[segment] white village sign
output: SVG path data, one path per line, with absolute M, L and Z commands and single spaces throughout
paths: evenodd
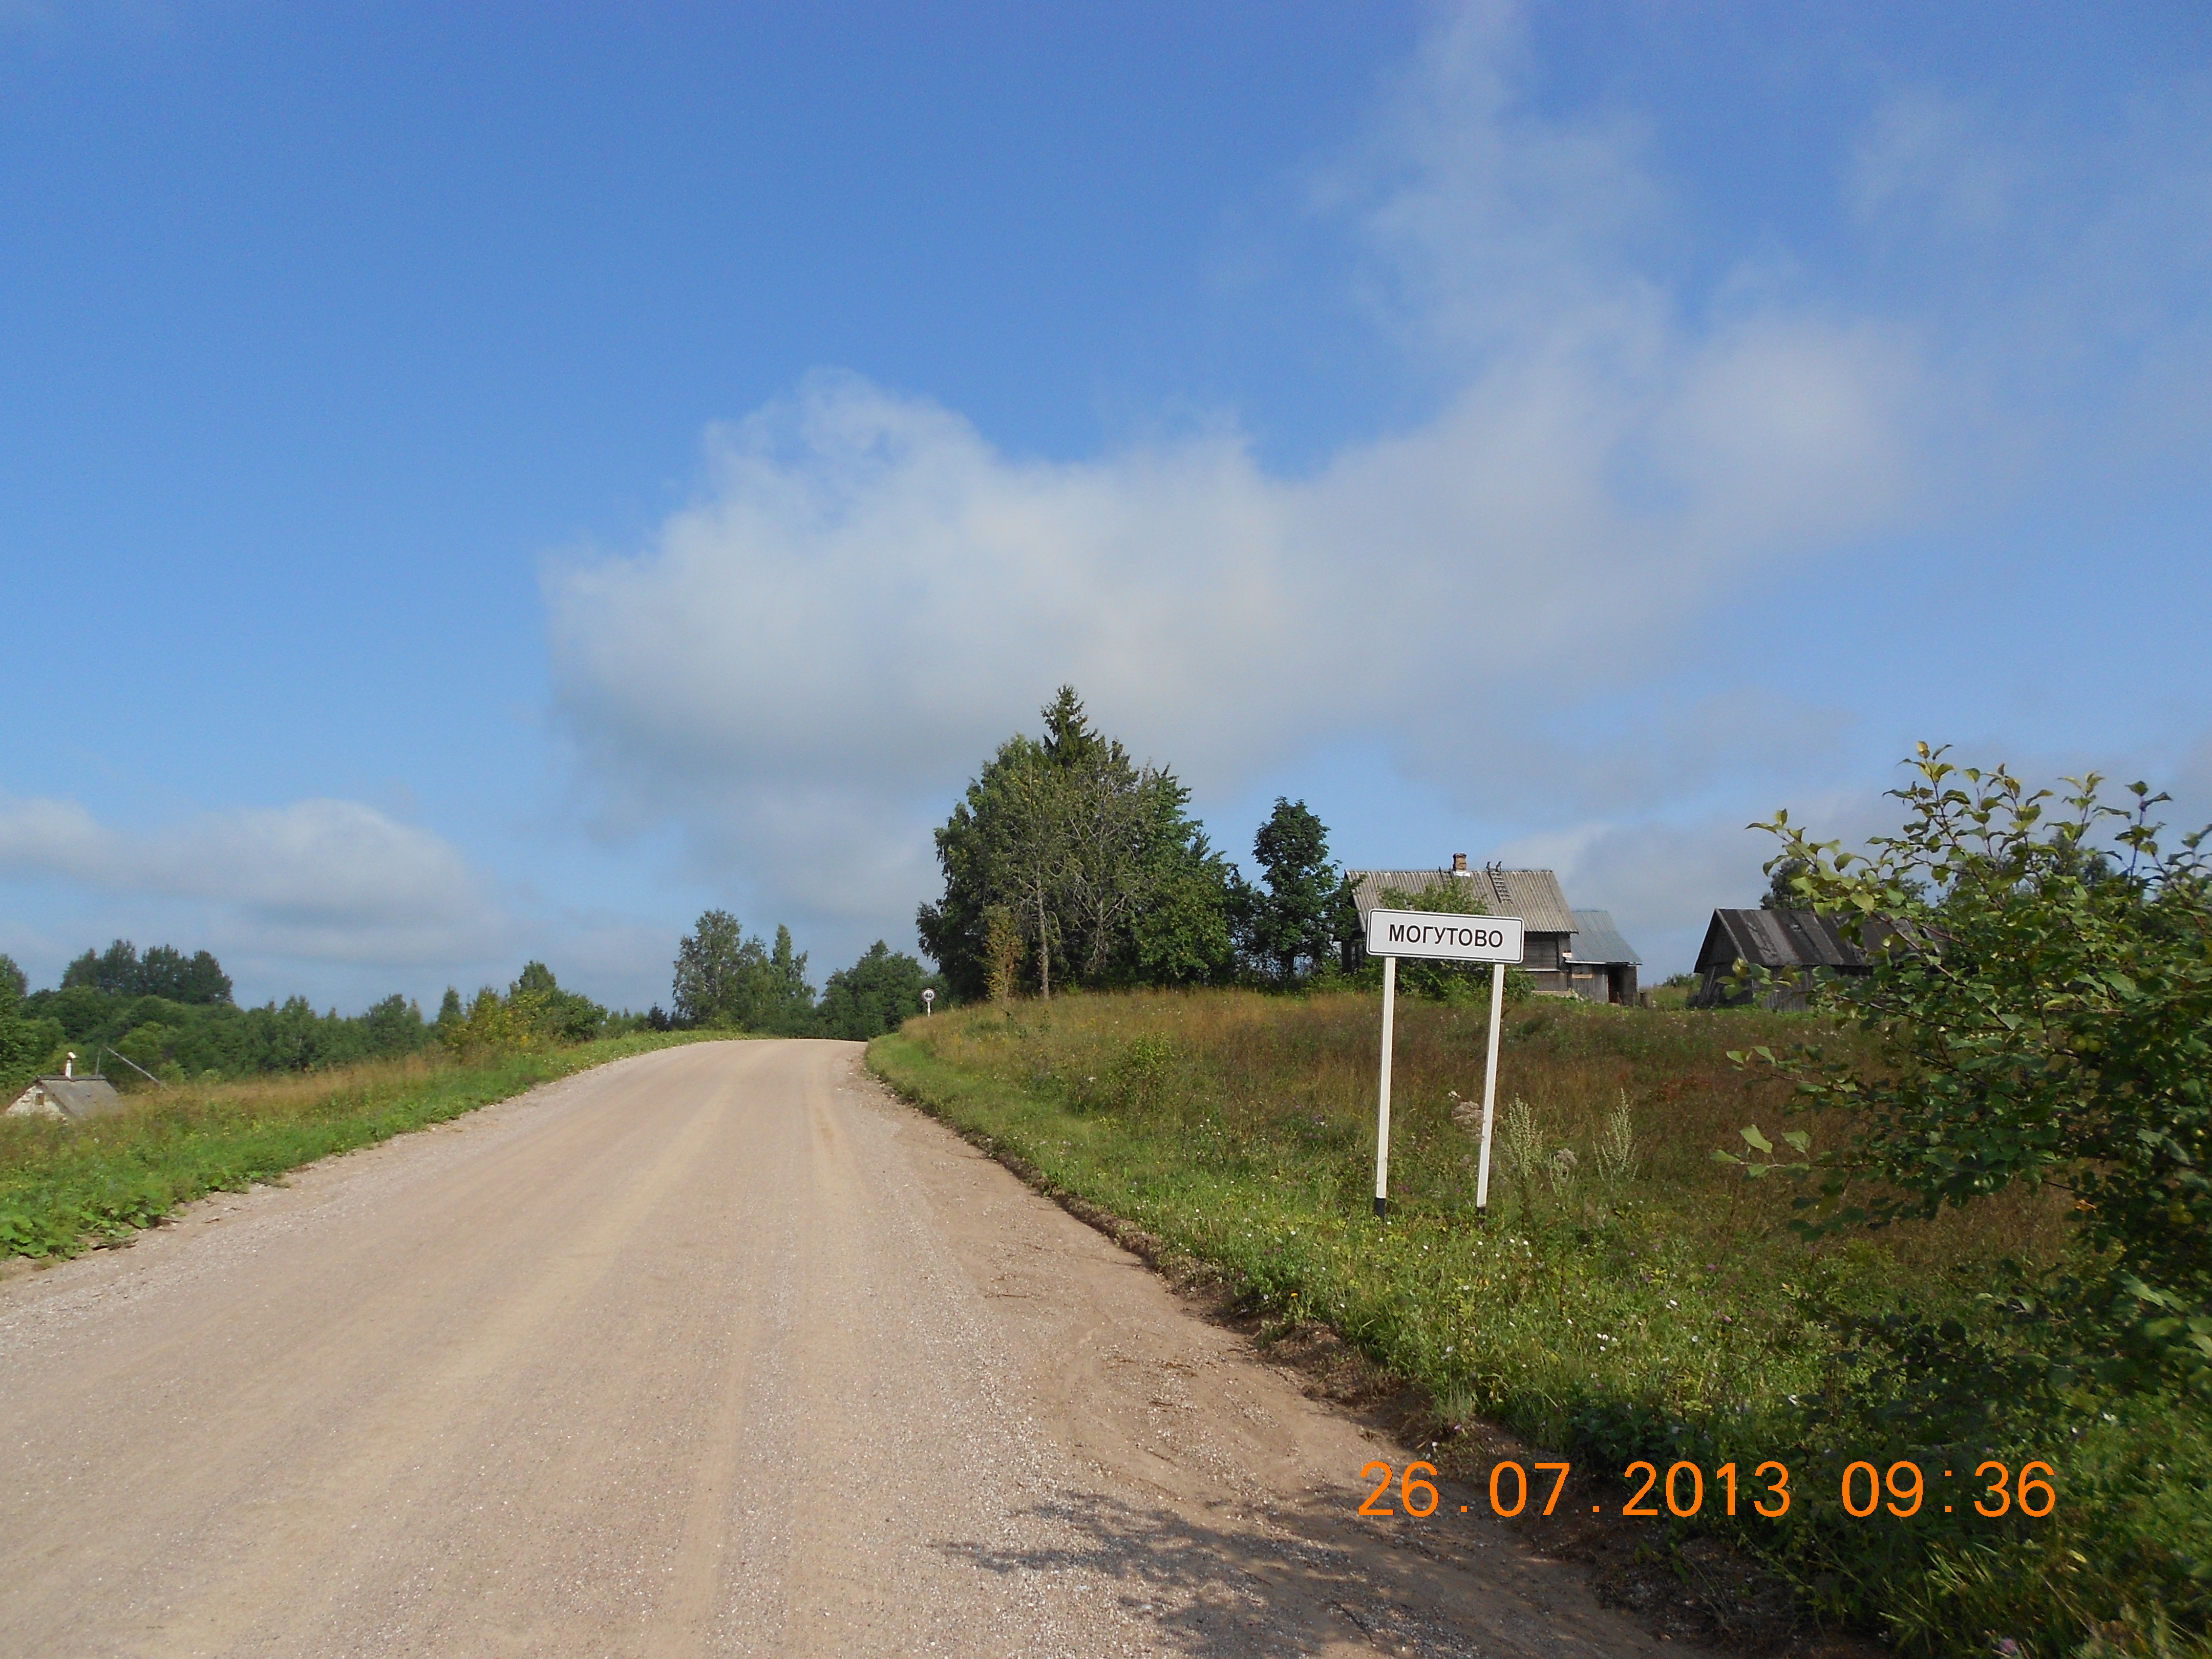
M 1375 1215 L 1386 1217 L 1392 1057 L 1394 1046 L 1395 969 L 1399 957 L 1492 964 L 1486 1070 L 1483 1099 L 1477 1194 L 1477 1209 L 1486 1208 L 1505 967 L 1524 960 L 1525 927 L 1522 919 L 1376 908 L 1369 913 L 1366 939 L 1367 954 L 1382 958 L 1384 967 L 1375 1199 Z

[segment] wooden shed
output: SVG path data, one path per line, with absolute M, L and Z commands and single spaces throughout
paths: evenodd
M 1814 969 L 1855 975 L 1869 970 L 1869 963 L 1860 948 L 1843 934 L 1836 920 L 1812 910 L 1715 909 L 1695 966 L 1701 981 L 1690 1003 L 1696 1007 L 1747 1006 L 1754 1000 L 1752 991 L 1732 983 L 1739 963 L 1792 977 L 1794 987 L 1769 993 L 1759 1000 L 1768 1007 L 1802 1009 L 1807 1006 L 1806 985 Z
M 1642 958 L 1619 933 L 1608 911 L 1576 909 L 1572 914 L 1577 927 L 1565 964 L 1571 990 L 1583 1000 L 1633 1006 L 1638 999 L 1638 973 Z
M 1471 869 L 1465 854 L 1455 854 L 1450 866 L 1407 870 L 1346 870 L 1363 934 L 1368 914 L 1379 903 L 1384 889 L 1394 889 L 1416 896 L 1434 886 L 1466 883 L 1489 915 L 1520 917 L 1525 925 L 1526 954 L 1522 966 L 1540 992 L 1571 994 L 1566 959 L 1576 928 L 1575 919 L 1553 872 L 1547 870 L 1510 870 L 1493 866 Z

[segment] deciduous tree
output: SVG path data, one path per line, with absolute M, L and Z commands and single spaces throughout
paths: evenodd
M 675 1018 L 691 1027 L 736 1023 L 757 972 L 765 961 L 758 939 L 746 940 L 738 917 L 721 909 L 710 909 L 702 914 L 693 931 L 681 941 L 674 966 L 672 996 Z
M 58 1021 L 27 1013 L 21 1004 L 28 981 L 11 958 L 0 954 L 0 1091 L 14 1091 L 34 1075 L 51 1051 L 64 1039 Z
M 866 1041 L 924 1012 L 921 992 L 933 979 L 917 959 L 904 953 L 890 951 L 885 941 L 878 940 L 852 966 L 832 974 L 823 988 L 819 1012 L 821 1034 L 834 1038 Z
M 690 1025 L 720 1025 L 783 1035 L 805 1035 L 813 1029 L 813 990 L 805 980 L 806 954 L 796 951 L 788 927 L 779 926 L 773 950 L 756 937 L 745 937 L 738 917 L 716 908 L 702 914 L 693 933 L 682 941 L 675 966 L 672 998 L 677 1022 Z
M 765 972 L 759 978 L 748 1024 L 750 1028 L 786 1036 L 811 1035 L 817 1021 L 813 988 L 805 980 L 807 953 L 796 951 L 788 927 L 779 924 Z
M 87 951 L 70 963 L 62 978 L 63 988 L 89 988 L 113 995 L 129 997 L 152 995 L 189 1006 L 228 1004 L 232 1000 L 232 981 L 213 955 L 203 949 L 187 958 L 182 951 L 166 945 L 151 947 L 142 959 L 131 941 L 117 939 L 103 952 Z
M 1242 943 L 1248 957 L 1269 977 L 1285 985 L 1329 962 L 1336 950 L 1334 897 L 1343 878 L 1330 859 L 1326 827 L 1304 803 L 1279 797 L 1269 817 L 1255 836 L 1254 854 L 1263 872 L 1266 891 L 1247 893 L 1243 908 Z

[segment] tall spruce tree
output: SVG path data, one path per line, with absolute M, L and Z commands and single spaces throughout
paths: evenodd
M 988 993 L 993 915 L 1019 933 L 1030 986 L 1048 997 L 1055 985 L 1194 981 L 1223 976 L 1230 967 L 1229 870 L 1186 811 L 1189 793 L 1167 769 L 1134 762 L 1121 744 L 1096 731 L 1073 687 L 1063 686 L 1042 711 L 1042 737 L 1017 734 L 1000 745 L 936 836 L 946 889 L 938 903 L 923 906 L 916 920 L 921 937 L 957 995 L 977 1000 Z

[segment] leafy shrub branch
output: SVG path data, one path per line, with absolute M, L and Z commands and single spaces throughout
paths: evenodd
M 1778 1058 L 1767 1048 L 1750 1053 L 1795 1077 L 1797 1107 L 1838 1114 L 1850 1127 L 1846 1144 L 1816 1154 L 1797 1136 L 1798 1160 L 1747 1164 L 1818 1179 L 1819 1197 L 1804 1200 L 1815 1230 L 1933 1216 L 2019 1185 L 2056 1188 L 2075 1199 L 2078 1248 L 2068 1265 L 2069 1300 L 2094 1320 L 2106 1366 L 2174 1370 L 2212 1389 L 2212 890 L 2197 831 L 2170 849 L 2151 811 L 2167 799 L 2135 783 L 2124 807 L 2105 800 L 2098 775 L 2065 780 L 2069 793 L 2030 789 L 2009 770 L 1959 768 L 1923 744 L 1910 782 L 1893 793 L 1906 808 L 1903 827 L 1854 855 L 1778 816 L 1768 824 L 1800 904 L 1835 917 L 1870 959 L 1870 972 L 1821 984 L 1818 1004 L 1874 1038 L 1872 1051 L 1847 1058 L 1811 1043 Z M 1753 1130 L 1753 1151 L 1772 1149 Z

